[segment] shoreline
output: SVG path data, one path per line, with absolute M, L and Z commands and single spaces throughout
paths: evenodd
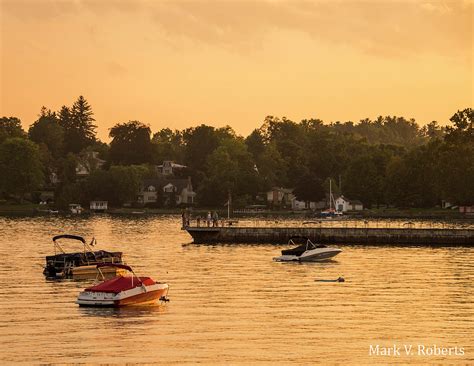
M 181 215 L 184 210 L 180 208 L 112 208 L 102 213 L 91 212 L 88 210 L 80 214 L 72 214 L 66 210 L 57 210 L 53 208 L 42 207 L 38 205 L 29 204 L 17 205 L 0 205 L 0 216 L 18 216 L 22 217 L 35 216 L 68 216 L 87 217 L 96 215 L 127 216 L 145 217 L 159 215 Z M 455 210 L 434 208 L 430 209 L 425 208 L 395 209 L 368 209 L 363 211 L 351 212 L 343 216 L 352 219 L 426 219 L 451 220 L 474 220 L 474 215 L 467 215 Z M 270 210 L 264 210 L 256 212 L 236 212 L 231 215 L 232 218 L 250 218 L 254 217 L 265 218 L 292 218 L 306 220 L 310 219 L 317 220 L 321 218 L 313 213 L 308 211 Z M 227 217 L 227 211 L 214 208 L 191 208 L 191 214 L 194 219 L 198 216 L 205 217 L 208 211 L 217 211 L 221 219 Z

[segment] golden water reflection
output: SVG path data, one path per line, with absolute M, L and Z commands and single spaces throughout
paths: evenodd
M 113 218 L 101 215 L 90 218 L 0 218 L 0 254 L 3 261 L 0 272 L 0 360 L 4 363 L 132 363 L 136 362 L 174 364 L 192 363 L 217 364 L 349 364 L 411 364 L 448 362 L 468 364 L 474 362 L 472 325 L 474 320 L 474 304 L 472 249 L 461 247 L 448 248 L 404 247 L 342 247 L 343 252 L 332 261 L 321 263 L 279 263 L 271 261 L 285 245 L 194 245 L 186 232 L 180 230 L 180 218 L 176 216 L 145 218 Z M 78 293 L 89 283 L 69 281 L 45 281 L 40 265 L 53 250 L 51 237 L 62 232 L 97 238 L 100 249 L 124 251 L 126 260 L 139 273 L 170 284 L 170 302 L 162 306 L 115 309 L 79 308 L 74 302 Z M 369 356 L 369 346 L 377 344 L 390 346 L 395 343 L 465 347 L 465 355 L 446 358 L 419 356 L 381 357 Z M 337 279 L 340 275 L 347 280 L 343 283 L 314 282 L 317 279 Z

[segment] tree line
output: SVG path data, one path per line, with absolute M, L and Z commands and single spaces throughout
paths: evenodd
M 288 119 L 269 116 L 247 137 L 240 136 L 230 127 L 217 128 L 203 124 L 182 130 L 162 129 L 153 134 L 148 124 L 134 120 L 117 124 L 109 130 L 110 144 L 106 144 L 97 139 L 94 115 L 91 105 L 81 95 L 70 107 L 64 106 L 57 112 L 43 107 L 36 121 L 32 123 L 27 132 L 23 130 L 19 119 L 14 117 L 0 118 L 0 191 L 4 198 L 34 197 L 37 190 L 43 187 L 54 187 L 57 206 L 64 206 L 72 202 L 86 202 L 92 199 L 107 199 L 113 206 L 134 201 L 143 179 L 156 176 L 155 165 L 170 160 L 187 165 L 179 174 L 183 177 L 191 176 L 199 205 L 219 207 L 225 203 L 230 191 L 236 206 L 257 203 L 260 195 L 275 186 L 293 188 L 297 199 L 305 201 L 317 201 L 324 198 L 330 178 L 337 184 L 335 190 L 349 198 L 361 200 L 365 206 L 391 205 L 397 207 L 432 207 L 444 200 L 460 205 L 474 205 L 474 109 L 468 108 L 454 113 L 448 126 L 442 128 L 435 120 L 421 128 L 414 120 L 391 116 L 381 116 L 374 120 L 365 119 L 355 123 L 350 121 L 325 124 L 321 119 L 307 119 L 297 122 Z M 87 165 L 91 172 L 85 179 L 77 179 L 76 168 L 78 164 Z M 94 167 L 91 154 L 94 150 L 105 163 L 102 168 Z

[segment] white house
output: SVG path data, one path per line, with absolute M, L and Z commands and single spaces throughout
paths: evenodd
M 99 212 L 103 212 L 107 210 L 108 208 L 108 201 L 90 201 L 90 210 L 92 211 Z
M 335 202 L 335 208 L 336 210 L 341 212 L 352 211 L 358 211 L 363 210 L 363 205 L 361 201 L 357 200 L 350 200 L 342 195 L 336 199 Z
M 170 200 L 174 198 L 176 205 L 183 204 L 194 204 L 196 194 L 193 190 L 190 176 L 188 179 L 181 179 L 175 178 L 165 179 L 147 179 L 143 181 L 142 187 L 138 195 L 138 202 L 143 204 L 152 203 L 156 203 L 158 199 L 158 195 L 162 195 L 164 204 L 171 204 Z
M 186 168 L 187 166 L 175 163 L 176 162 L 170 161 L 163 161 L 163 164 L 156 166 L 157 170 L 157 172 L 162 174 L 165 175 L 174 175 L 174 173 L 178 170 Z
M 310 201 L 311 202 L 305 201 L 300 201 L 296 199 L 297 198 L 293 196 L 293 197 L 291 200 L 291 206 L 292 210 L 303 210 L 308 209 L 315 210 L 316 208 L 316 202 Z
M 93 151 L 89 151 L 84 154 L 80 156 L 76 168 L 76 175 L 79 177 L 86 177 L 90 175 L 90 173 L 97 169 L 101 169 L 106 162 L 98 157 L 99 152 Z

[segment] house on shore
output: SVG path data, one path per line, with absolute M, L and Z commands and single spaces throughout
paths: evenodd
M 101 169 L 106 162 L 106 161 L 99 158 L 99 152 L 93 151 L 89 151 L 82 155 L 78 158 L 79 160 L 76 166 L 76 175 L 78 178 L 85 177 L 89 176 L 94 170 Z
M 291 202 L 294 196 L 291 189 L 279 187 L 274 187 L 266 193 L 267 199 L 267 203 L 273 207 L 287 208 L 291 207 Z
M 285 188 L 275 187 L 266 193 L 267 197 L 267 203 L 273 207 L 287 208 L 291 208 L 293 210 L 315 210 L 324 207 L 324 203 L 321 204 L 317 202 L 309 201 L 299 201 L 293 193 L 293 189 Z
M 174 175 L 179 171 L 185 168 L 187 168 L 187 166 L 175 163 L 176 162 L 170 161 L 162 161 L 164 162 L 160 165 L 156 166 L 157 170 L 157 173 L 166 176 Z
M 108 201 L 94 200 L 95 201 L 90 201 L 90 210 L 94 212 L 103 212 L 107 211 L 108 207 Z
M 191 179 L 190 177 L 186 178 L 160 177 L 153 179 L 145 179 L 139 192 L 138 191 L 137 202 L 144 205 L 149 204 L 155 204 L 159 203 L 165 206 L 173 205 L 193 205 L 195 202 L 195 198 L 196 194 L 193 190 Z
M 335 202 L 335 208 L 336 210 L 341 212 L 354 211 L 359 211 L 363 210 L 363 204 L 361 201 L 357 200 L 350 200 L 342 195 L 336 199 Z
M 474 205 L 470 205 L 472 206 L 459 206 L 459 212 L 464 214 L 468 216 L 474 216 Z

